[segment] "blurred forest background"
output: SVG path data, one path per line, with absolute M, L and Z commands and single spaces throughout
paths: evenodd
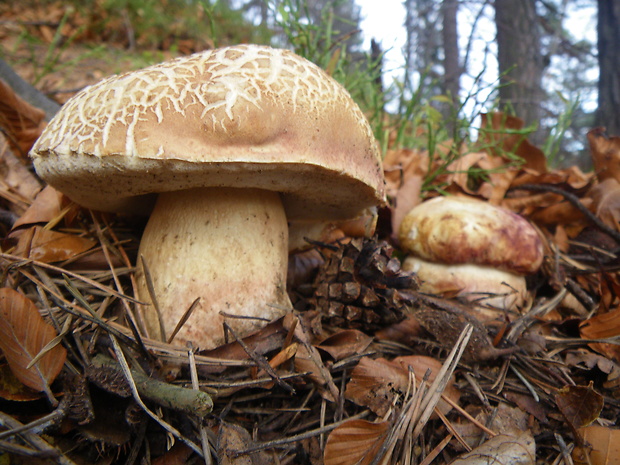
M 620 2 L 608 0 L 403 0 L 405 17 L 381 17 L 386 29 L 401 30 L 406 40 L 401 52 L 402 64 L 383 60 L 385 48 L 392 47 L 364 31 L 360 0 L 26 0 L 11 2 L 0 2 L 0 58 L 27 80 L 60 104 L 78 88 L 108 74 L 137 68 L 177 55 L 228 44 L 252 42 L 287 47 L 319 64 L 345 85 L 369 116 L 382 147 L 430 147 L 450 139 L 455 147 L 471 138 L 480 113 L 500 109 L 520 117 L 526 125 L 523 134 L 544 151 L 551 165 L 590 168 L 586 148 L 586 131 L 596 126 L 605 126 L 609 135 L 620 135 L 620 49 L 614 45 L 620 43 Z M 102 63 L 98 73 L 89 69 L 80 76 L 80 66 L 95 59 Z

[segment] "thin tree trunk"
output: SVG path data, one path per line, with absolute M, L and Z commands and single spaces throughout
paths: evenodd
M 517 116 L 525 121 L 526 125 L 539 125 L 542 113 L 541 103 L 545 97 L 542 87 L 542 78 L 545 65 L 541 50 L 540 30 L 535 7 L 535 0 L 495 0 L 495 19 L 497 31 L 498 61 L 501 87 L 499 91 L 500 105 L 503 109 L 511 108 Z M 539 130 L 529 138 L 535 143 L 542 144 L 545 135 Z
M 606 127 L 609 135 L 620 136 L 620 6 L 620 1 L 598 0 L 598 22 L 597 26 L 598 40 L 598 57 L 600 73 L 598 87 L 599 93 L 598 98 L 597 125 Z
M 442 20 L 443 24 L 442 33 L 444 56 L 443 62 L 444 70 L 443 92 L 452 97 L 453 104 L 451 109 L 447 105 L 443 112 L 445 120 L 452 129 L 455 112 L 460 106 L 460 87 L 461 67 L 459 63 L 459 53 L 457 24 L 458 0 L 444 0 L 442 7 Z
M 444 82 L 445 92 L 451 95 L 457 103 L 460 90 L 460 86 L 461 68 L 459 62 L 459 56 L 458 37 L 457 22 L 458 0 L 444 0 L 442 7 L 443 19 L 443 36 L 444 58 L 445 81 Z

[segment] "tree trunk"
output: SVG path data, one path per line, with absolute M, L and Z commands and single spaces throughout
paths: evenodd
M 618 45 L 620 41 L 620 3 L 616 1 L 604 0 L 598 0 L 598 22 L 597 26 L 598 40 L 598 57 L 600 73 L 598 87 L 599 94 L 598 98 L 597 125 L 606 127 L 609 135 L 620 136 L 620 49 Z
M 457 23 L 458 0 L 444 0 L 442 7 L 443 19 L 443 29 L 444 69 L 445 76 L 444 81 L 444 92 L 451 95 L 456 105 L 459 101 L 461 68 L 459 62 L 459 53 Z
M 442 107 L 442 112 L 450 130 L 454 129 L 454 118 L 460 105 L 460 87 L 461 67 L 459 63 L 459 52 L 457 22 L 458 0 L 444 0 L 442 7 L 442 21 L 443 23 L 442 34 L 444 54 L 443 63 L 444 69 L 443 92 L 447 95 L 451 96 L 453 104 L 449 106 Z
M 501 86 L 499 92 L 501 109 L 512 109 L 517 116 L 525 121 L 526 125 L 539 125 L 542 113 L 541 103 L 545 97 L 542 87 L 542 78 L 545 65 L 541 50 L 541 33 L 537 19 L 535 0 L 495 0 L 495 19 L 497 31 L 498 59 Z M 542 144 L 545 135 L 539 130 L 529 138 L 536 144 Z

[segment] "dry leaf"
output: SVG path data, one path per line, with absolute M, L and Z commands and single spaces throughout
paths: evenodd
M 572 457 L 576 465 L 620 465 L 620 429 L 616 428 L 612 428 L 596 425 L 592 425 L 581 429 L 579 431 L 588 447 L 590 462 L 586 458 L 582 447 L 576 447 L 573 451 Z
M 255 444 L 247 430 L 237 425 L 225 423 L 222 423 L 219 429 L 217 444 L 217 454 L 220 465 L 268 465 L 272 463 L 266 452 L 262 451 L 251 454 L 244 454 L 237 456 L 238 452 L 249 448 Z
M 496 112 L 488 114 L 481 114 L 481 139 L 487 144 L 491 145 L 491 151 L 496 156 L 502 157 L 506 153 L 514 153 L 525 161 L 523 167 L 538 173 L 543 173 L 547 171 L 546 158 L 543 151 L 534 146 L 521 134 L 514 133 L 524 128 L 524 122 L 519 118 L 500 112 Z M 501 148 L 497 151 L 495 147 Z M 486 127 L 491 130 L 484 130 Z
M 182 442 L 178 441 L 168 450 L 162 455 L 152 460 L 152 465 L 186 465 L 190 456 L 194 453 L 192 449 L 188 446 Z
M 528 423 L 530 420 L 529 414 L 517 407 L 510 407 L 506 402 L 500 402 L 497 408 L 492 411 L 493 412 L 482 409 L 474 416 L 479 423 L 484 425 L 492 431 L 500 433 L 505 436 L 510 436 L 517 439 L 522 433 L 528 429 Z M 454 422 L 453 426 L 456 431 L 470 448 L 470 450 L 479 446 L 482 437 L 485 433 L 476 425 L 468 421 L 462 422 Z M 453 445 L 458 451 L 465 452 L 464 448 L 456 445 L 460 443 L 453 441 Z M 470 414 L 476 411 L 470 409 Z
M 332 402 L 336 401 L 340 395 L 338 388 L 335 384 L 330 372 L 324 364 L 317 348 L 312 345 L 309 331 L 305 328 L 304 319 L 300 318 L 293 314 L 288 314 L 283 319 L 283 326 L 290 330 L 294 325 L 294 335 L 299 343 L 295 357 L 295 368 L 297 372 L 309 372 L 308 378 L 312 380 L 316 384 L 319 391 L 324 398 Z
M 13 231 L 21 226 L 39 223 L 47 223 L 56 218 L 61 213 L 63 194 L 52 187 L 48 185 L 38 193 L 33 202 L 23 215 L 17 220 L 13 226 Z
M 531 465 L 535 465 L 535 441 L 530 431 L 526 431 L 516 438 L 512 436 L 501 434 L 492 438 L 470 452 L 463 454 L 451 463 L 451 465 Z
M 0 367 L 0 398 L 13 401 L 28 401 L 40 399 L 42 394 L 34 391 L 23 384 L 13 373 L 7 364 L 2 364 Z
M 389 410 L 396 395 L 401 391 L 401 387 L 407 385 L 408 379 L 408 374 L 401 366 L 392 363 L 383 358 L 375 359 L 363 357 L 352 371 L 350 380 L 347 384 L 345 392 L 345 398 L 359 405 L 367 407 L 380 416 L 385 415 Z
M 397 236 L 402 221 L 408 212 L 422 201 L 421 194 L 421 190 L 423 182 L 423 177 L 419 175 L 415 174 L 408 177 L 403 183 L 396 195 L 394 201 L 395 205 L 392 210 L 391 221 L 392 231 L 395 236 Z
M 379 330 L 375 334 L 375 338 L 379 341 L 391 341 L 406 345 L 413 346 L 417 340 L 425 331 L 415 317 L 410 315 L 400 322 Z
M 428 160 L 428 154 L 419 150 L 401 149 L 399 150 L 388 150 L 383 161 L 384 170 L 386 182 L 386 192 L 389 198 L 395 198 L 398 192 L 402 187 L 406 180 L 413 176 L 423 177 L 427 174 Z
M 44 121 L 45 113 L 41 110 L 31 105 L 16 94 L 10 86 L 0 78 L 0 124 L 8 138 L 9 142 L 14 153 L 26 158 L 29 151 L 36 140 L 40 135 L 45 124 Z
M 588 194 L 591 198 L 593 203 L 592 208 L 595 212 L 596 216 L 600 219 L 607 225 L 613 229 L 620 230 L 620 182 L 613 178 L 609 178 L 592 188 Z
M 405 392 L 409 383 L 409 366 L 412 369 L 418 382 L 422 381 L 428 369 L 430 372 L 427 383 L 432 383 L 442 366 L 441 362 L 430 357 L 419 355 L 398 357 L 390 362 L 382 358 L 374 359 L 363 357 L 351 373 L 351 378 L 346 388 L 345 398 L 358 404 L 369 408 L 379 416 L 385 415 L 390 408 L 396 396 Z M 455 402 L 459 401 L 460 393 L 454 384 L 455 380 L 453 376 L 443 393 Z M 441 399 L 438 404 L 438 409 L 446 415 L 451 409 L 451 405 Z
M 18 242 L 13 254 L 27 258 L 47 263 L 62 261 L 72 258 L 90 249 L 96 245 L 95 241 L 82 237 L 71 234 L 67 234 L 55 231 L 47 230 L 39 226 L 23 230 L 18 230 L 11 234 L 11 238 L 18 238 Z
M 429 373 L 427 381 L 429 385 L 434 382 L 436 376 L 444 364 L 440 361 L 432 357 L 421 355 L 412 355 L 408 356 L 400 356 L 393 359 L 392 363 L 400 365 L 405 372 L 411 367 L 418 381 L 423 379 L 427 372 Z M 455 384 L 455 377 L 452 376 L 445 389 L 443 394 L 456 403 L 460 397 L 460 393 Z M 442 413 L 446 414 L 451 408 L 449 405 L 444 403 L 444 401 L 440 401 L 438 405 Z M 404 389 L 405 385 L 400 387 Z
M 580 326 L 580 334 L 582 338 L 589 339 L 598 339 L 616 337 L 620 335 L 620 307 L 612 311 L 597 315 L 582 322 Z M 599 343 L 593 343 L 588 345 L 596 351 L 616 360 L 620 359 L 620 348 L 617 344 Z
M 376 423 L 363 420 L 349 420 L 331 432 L 326 443 L 324 455 L 324 465 L 349 465 L 353 464 L 362 465 L 367 465 L 373 462 L 386 438 L 389 428 L 389 423 L 385 421 Z M 386 457 L 383 461 L 379 461 L 376 463 L 383 463 L 390 458 Z
M 598 127 L 593 129 L 588 132 L 587 137 L 589 143 L 595 171 L 600 181 L 612 178 L 620 183 L 620 137 L 605 137 L 605 128 Z
M 51 349 L 30 368 L 26 368 L 34 358 L 57 334 L 54 328 L 43 320 L 35 304 L 19 292 L 9 288 L 1 288 L 0 293 L 0 346 L 11 369 L 17 378 L 27 386 L 37 391 L 49 391 L 49 386 L 54 380 L 64 365 L 67 351 L 60 344 Z
M 451 173 L 446 178 L 446 182 L 458 186 L 462 192 L 472 195 L 477 195 L 489 200 L 492 204 L 497 204 L 499 200 L 504 198 L 506 192 L 510 186 L 512 181 L 516 175 L 518 169 L 506 167 L 507 161 L 503 158 L 492 155 L 486 152 L 472 152 L 462 156 L 449 165 L 447 168 Z M 471 170 L 476 169 L 484 171 L 487 175 L 488 179 L 476 185 L 472 185 Z
M 602 396 L 592 389 L 592 381 L 589 386 L 577 386 L 569 385 L 559 390 L 555 395 L 555 401 L 561 413 L 575 430 L 589 425 L 598 418 L 602 410 L 604 401 Z
M 28 168 L 25 163 L 16 157 L 9 148 L 4 138 L 0 133 L 0 176 L 4 181 L 0 187 L 3 191 L 2 196 L 12 201 L 12 210 L 20 216 L 25 211 L 42 187 L 41 182 L 36 176 L 33 171 Z
M 372 342 L 372 338 L 359 330 L 343 330 L 323 340 L 317 347 L 318 348 L 330 354 L 330 355 L 336 362 L 350 356 L 363 353 Z
M 270 323 L 258 331 L 243 339 L 245 346 L 255 353 L 263 355 L 275 350 L 281 349 L 287 334 L 287 330 L 282 325 L 282 318 Z M 200 351 L 199 354 L 215 359 L 228 360 L 248 360 L 250 357 L 244 348 L 236 341 L 235 341 L 210 350 Z M 222 365 L 201 365 L 197 368 L 200 374 L 215 373 L 220 373 L 226 369 L 226 364 L 222 362 Z

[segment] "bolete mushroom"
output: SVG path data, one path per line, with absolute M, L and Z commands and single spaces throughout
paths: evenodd
M 96 210 L 151 213 L 138 250 L 146 263 L 168 337 L 191 304 L 199 297 L 198 307 L 174 340 L 180 344 L 190 340 L 201 348 L 212 348 L 224 342 L 223 322 L 226 314 L 236 317 L 226 320 L 241 337 L 285 313 L 291 307 L 285 290 L 287 258 L 287 219 L 330 220 L 352 218 L 364 209 L 384 202 L 384 182 L 380 155 L 369 124 L 346 90 L 317 66 L 289 51 L 254 45 L 241 45 L 203 52 L 107 79 L 82 91 L 65 104 L 30 151 L 38 175 L 79 204 Z M 144 311 L 150 336 L 161 337 L 159 321 L 152 305 Z M 151 302 L 144 271 L 139 260 L 137 298 Z
M 402 248 L 411 255 L 404 260 L 403 270 L 416 272 L 421 282 L 421 291 L 436 294 L 458 295 L 480 303 L 485 308 L 497 308 L 510 311 L 522 305 L 527 291 L 525 275 L 535 273 L 542 264 L 543 250 L 542 242 L 535 228 L 524 218 L 508 210 L 474 198 L 454 196 L 435 198 L 424 202 L 413 208 L 402 221 L 399 232 L 399 238 Z M 495 316 L 491 310 L 484 317 Z

